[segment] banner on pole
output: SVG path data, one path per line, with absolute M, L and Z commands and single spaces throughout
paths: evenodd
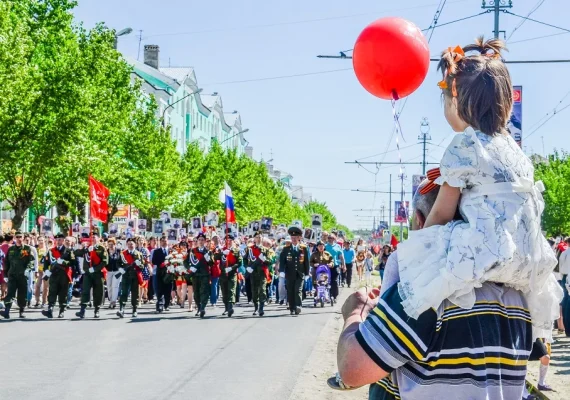
M 406 223 L 408 222 L 409 208 L 409 201 L 395 201 L 395 209 L 396 211 L 394 221 L 396 223 Z
M 513 109 L 509 123 L 507 125 L 507 129 L 515 141 L 519 146 L 522 146 L 522 86 L 513 86 Z

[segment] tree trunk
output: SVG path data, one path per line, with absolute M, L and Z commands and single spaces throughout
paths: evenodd
M 60 200 L 56 202 L 56 210 L 58 215 L 56 219 L 56 222 L 61 232 L 67 235 L 71 227 L 71 219 L 68 214 L 69 214 L 69 206 L 63 201 Z
M 12 219 L 12 229 L 19 230 L 21 229 L 21 226 L 26 214 L 27 210 L 31 207 L 33 203 L 33 199 L 29 196 L 23 196 L 15 199 L 15 204 L 13 204 L 14 215 Z

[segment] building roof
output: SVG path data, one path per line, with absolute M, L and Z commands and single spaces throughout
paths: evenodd
M 230 126 L 234 126 L 240 117 L 240 116 L 239 112 L 235 111 L 234 112 L 228 113 L 224 113 L 224 118 L 228 125 Z
M 159 68 L 159 71 L 168 76 L 172 78 L 181 84 L 188 78 L 196 84 L 196 79 L 193 67 L 170 67 L 166 68 Z
M 217 103 L 221 106 L 222 106 L 221 102 L 221 98 L 219 95 L 215 94 L 201 94 L 200 97 L 202 101 L 203 104 L 210 109 L 212 109 L 216 104 Z
M 133 72 L 141 78 L 156 88 L 165 90 L 169 90 L 176 92 L 180 86 L 180 83 L 175 80 L 171 77 L 152 67 L 132 58 L 125 56 L 125 60 L 131 65 L 133 66 Z

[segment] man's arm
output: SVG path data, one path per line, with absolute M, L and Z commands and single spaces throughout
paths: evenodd
M 342 308 L 343 317 L 345 318 L 345 323 L 337 347 L 337 362 L 340 375 L 344 383 L 350 386 L 357 387 L 376 382 L 386 377 L 389 374 L 375 363 L 364 350 L 356 338 L 356 333 L 359 329 L 360 325 L 379 300 L 377 299 L 378 291 L 372 292 L 368 295 L 362 290 L 349 296 Z

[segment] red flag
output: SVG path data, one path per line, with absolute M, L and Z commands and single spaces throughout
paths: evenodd
M 90 204 L 90 208 L 91 218 L 106 223 L 108 214 L 108 204 L 109 190 L 100 182 L 89 176 Z
M 391 239 L 390 243 L 392 246 L 392 247 L 396 248 L 399 243 L 399 242 L 394 234 L 391 235 Z

